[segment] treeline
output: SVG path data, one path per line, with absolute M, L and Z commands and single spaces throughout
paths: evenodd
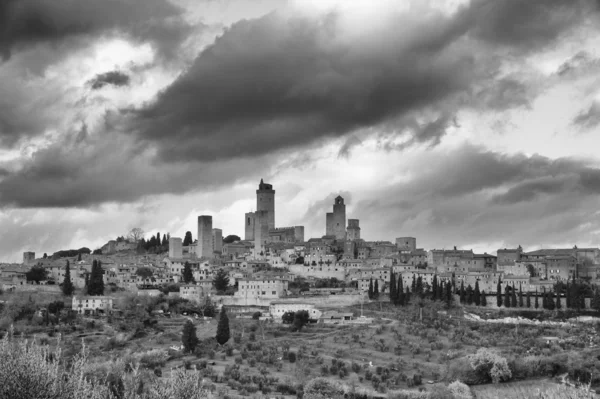
M 141 238 L 138 242 L 138 253 L 143 251 L 156 254 L 166 252 L 169 250 L 169 242 L 170 234 L 168 233 L 161 236 L 161 232 L 157 232 L 156 236 L 151 236 L 147 241 L 145 238 Z
M 547 310 L 559 310 L 564 307 L 578 311 L 585 309 L 585 298 L 591 298 L 591 308 L 600 312 L 600 291 L 581 281 L 573 279 L 569 281 L 556 283 L 553 291 L 547 291 L 544 287 L 540 293 L 536 290 L 533 294 L 530 292 L 523 293 L 521 285 L 518 290 L 514 285 L 507 285 L 502 289 L 502 282 L 499 278 L 497 285 L 496 299 L 498 307 L 515 308 L 522 307 L 531 308 L 533 303 L 533 308 L 537 309 L 541 308 Z
M 85 247 L 83 247 L 79 249 L 61 250 L 56 252 L 52 255 L 52 259 L 58 259 L 68 257 L 73 257 L 78 256 L 81 254 L 89 254 L 92 252 L 89 248 Z
M 406 306 L 415 298 L 425 299 L 426 298 L 435 301 L 445 302 L 447 307 L 451 307 L 453 300 L 453 285 L 451 281 L 438 281 L 437 275 L 434 275 L 431 285 L 424 281 L 421 276 L 417 277 L 413 274 L 411 284 L 405 284 L 402 275 L 392 272 L 390 278 L 390 283 L 389 298 L 390 302 L 397 306 Z M 378 280 L 371 279 L 369 286 L 369 299 L 377 299 L 379 296 L 379 285 Z

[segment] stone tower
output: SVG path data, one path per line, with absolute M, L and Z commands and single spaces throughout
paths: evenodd
M 346 240 L 346 208 L 344 203 L 344 199 L 340 196 L 337 196 L 333 208 L 333 232 L 337 240 Z
M 245 223 L 244 221 L 245 229 L 245 235 L 244 239 L 249 241 L 253 241 L 254 239 L 255 214 L 254 212 L 250 212 L 245 214 Z
M 347 236 L 347 240 L 351 240 L 352 241 L 360 239 L 360 233 L 359 220 L 357 219 L 348 219 Z
M 269 212 L 264 210 L 255 212 L 254 237 L 254 258 L 259 260 L 262 256 L 259 254 L 264 251 L 264 246 L 269 238 L 269 228 L 268 224 L 269 216 Z
M 261 179 L 258 190 L 256 191 L 257 197 L 257 205 L 256 207 L 257 211 L 267 211 L 267 217 L 268 229 L 275 229 L 275 192 L 272 185 L 263 182 L 263 179 Z
M 24 252 L 23 255 L 23 264 L 27 264 L 35 260 L 35 252 Z
M 222 229 L 214 228 L 212 230 L 212 236 L 213 252 L 217 252 L 221 253 L 222 251 L 223 237 L 222 233 Z
M 204 215 L 198 217 L 198 227 L 197 242 L 196 253 L 197 257 L 201 257 L 212 258 L 213 254 L 212 221 L 212 216 Z
M 169 258 L 179 258 L 179 259 L 183 257 L 182 244 L 182 238 L 170 237 L 169 240 Z
M 335 235 L 334 228 L 335 223 L 334 220 L 334 213 L 330 212 L 326 213 L 326 230 L 325 235 L 328 236 L 333 236 Z

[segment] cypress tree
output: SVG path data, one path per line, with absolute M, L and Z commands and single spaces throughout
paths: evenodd
M 196 329 L 192 321 L 187 320 L 183 327 L 182 342 L 185 352 L 192 353 L 195 349 L 199 342 L 196 333 Z
M 516 308 L 517 306 L 517 296 L 515 287 L 513 282 L 512 286 L 511 295 L 511 307 Z
M 547 295 L 547 306 L 548 310 L 553 310 L 555 309 L 554 296 L 552 292 L 549 292 Z
M 461 280 L 460 293 L 460 303 L 463 304 L 465 303 L 465 295 L 464 280 Z
M 475 284 L 474 297 L 474 302 L 476 306 L 480 306 L 481 304 L 481 294 L 479 286 L 478 279 Z
M 522 290 L 522 286 L 520 286 L 519 295 L 519 307 L 524 307 L 523 294 Z
M 373 299 L 374 289 L 373 285 L 373 281 L 371 277 L 370 279 L 368 293 L 368 295 L 369 299 Z
M 100 296 L 104 294 L 104 284 L 102 270 L 101 266 L 101 262 L 93 259 L 92 267 L 89 279 L 88 286 L 88 295 L 96 295 Z
M 192 234 L 190 231 L 187 231 L 184 238 L 182 245 L 184 246 L 188 246 L 193 243 Z
M 78 253 L 77 260 L 77 262 L 81 261 L 81 253 Z
M 432 298 L 434 301 L 438 299 L 438 285 L 437 276 L 435 273 L 433 278 L 432 285 Z
M 229 320 L 225 310 L 225 306 L 222 306 L 219 320 L 217 328 L 216 339 L 219 344 L 224 345 L 230 338 Z
M 472 287 L 469 284 L 466 291 L 466 303 L 470 305 L 473 303 L 473 296 L 474 296 Z
M 556 293 L 556 309 L 561 309 L 562 307 L 561 301 L 560 294 L 557 290 Z
M 591 305 L 593 309 L 600 312 L 600 290 L 597 288 L 596 287 L 593 298 L 591 302 Z
M 526 304 L 528 309 L 531 308 L 531 302 L 530 293 L 529 290 L 526 294 Z
M 375 279 L 375 281 L 373 291 L 373 297 L 374 299 L 378 299 L 379 298 L 379 294 L 378 279 Z
M 422 298 L 423 294 L 423 283 L 422 278 L 423 277 L 419 276 L 416 281 L 416 291 Z
M 545 288 L 544 288 L 542 296 L 542 308 L 544 309 L 548 309 L 547 295 L 546 294 Z
M 538 309 L 539 307 L 539 300 L 537 290 L 536 288 L 535 295 L 535 308 Z
M 405 297 L 403 286 L 404 286 L 403 281 L 402 274 L 399 274 L 398 276 L 396 296 L 397 296 L 397 303 L 402 306 L 404 306 L 405 302 Z
M 453 301 L 453 297 L 452 286 L 450 282 L 448 280 L 445 285 L 446 297 L 445 299 L 447 308 L 449 309 L 452 305 Z
M 496 294 L 497 300 L 497 307 L 501 307 L 502 305 L 502 290 L 500 276 L 498 279 Z
M 188 283 L 194 282 L 193 272 L 190 263 L 186 261 L 182 272 L 183 282 Z
M 487 305 L 487 301 L 485 293 L 485 291 L 482 291 L 481 294 L 480 301 L 480 305 L 484 307 L 488 306 Z
M 572 307 L 571 300 L 571 292 L 569 284 L 569 283 L 567 280 L 565 296 L 566 302 L 566 306 L 567 308 L 571 308 Z
M 440 301 L 444 301 L 445 299 L 445 295 L 444 288 L 442 282 L 439 282 L 438 285 L 437 292 L 438 290 L 437 297 Z
M 416 278 L 414 273 L 413 272 L 412 284 L 411 288 L 411 292 L 414 293 L 416 292 Z
M 70 271 L 70 264 L 68 260 L 66 262 L 65 274 L 63 282 L 62 289 L 63 294 L 67 296 L 71 296 L 74 292 L 74 288 L 73 284 L 71 280 Z
M 508 309 L 511 305 L 510 290 L 510 286 L 509 288 L 508 283 L 505 288 L 504 306 Z

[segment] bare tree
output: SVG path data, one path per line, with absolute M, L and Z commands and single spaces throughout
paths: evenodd
M 143 238 L 144 234 L 144 232 L 141 228 L 137 227 L 135 228 L 133 228 L 128 234 L 128 239 L 136 243 Z

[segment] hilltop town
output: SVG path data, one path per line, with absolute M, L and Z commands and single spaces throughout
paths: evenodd
M 255 397 L 302 398 L 308 392 L 322 392 L 309 398 L 434 398 L 527 397 L 532 390 L 543 390 L 544 398 L 594 398 L 589 388 L 600 386 L 600 365 L 598 361 L 600 294 L 598 287 L 600 248 L 559 248 L 528 251 L 522 247 L 497 249 L 495 255 L 464 249 L 419 249 L 416 237 L 398 237 L 391 241 L 369 241 L 361 236 L 360 220 L 347 218 L 345 200 L 339 195 L 324 216 L 326 229 L 322 237 L 305 239 L 303 226 L 277 227 L 274 186 L 261 180 L 256 191 L 256 211 L 244 214 L 244 237 L 225 235 L 211 215 L 198 215 L 197 230 L 179 238 L 161 233 L 147 237 L 139 227 L 97 249 L 80 248 L 37 257 L 34 252 L 24 252 L 22 264 L 0 264 L 0 333 L 6 341 L 17 333 L 54 348 L 72 362 L 85 350 L 87 365 L 71 372 L 112 391 L 117 383 L 129 392 L 168 386 L 173 397 L 192 397 L 173 392 L 172 377 L 187 381 L 199 397 Z M 20 358 L 9 345 L 0 346 L 10 358 Z M 181 374 L 163 375 L 163 370 L 178 370 Z M 499 381 L 515 386 L 497 388 Z M 45 348 L 32 346 L 43 357 Z
M 420 281 L 426 291 L 432 289 L 433 282 L 452 285 L 454 293 L 460 294 L 461 285 L 466 292 L 479 291 L 478 295 L 496 295 L 499 286 L 503 295 L 506 289 L 523 294 L 549 293 L 575 279 L 595 284 L 600 270 L 600 248 L 560 248 L 526 251 L 522 247 L 497 249 L 496 255 L 475 253 L 466 249 L 425 249 L 417 247 L 417 237 L 398 237 L 393 241 L 368 241 L 362 238 L 359 219 L 347 218 L 344 197 L 335 198 L 332 211 L 325 214 L 326 228 L 323 237 L 304 239 L 304 226 L 276 227 L 275 199 L 274 187 L 261 180 L 256 191 L 256 211 L 244 215 L 244 237 L 231 236 L 224 240 L 222 229 L 214 228 L 212 215 L 198 215 L 196 240 L 189 231 L 186 239 L 159 234 L 146 242 L 140 229 L 134 229 L 128 236 L 112 240 L 91 254 L 88 248 L 36 259 L 34 252 L 24 252 L 22 265 L 0 265 L 0 287 L 5 291 L 60 291 L 68 262 L 70 266 L 70 275 L 77 293 L 84 293 L 94 260 L 100 262 L 107 290 L 123 290 L 141 295 L 157 295 L 169 287 L 169 294 L 201 303 L 209 296 L 219 305 L 268 307 L 274 303 L 295 308 L 300 303 L 317 303 L 326 307 L 355 304 L 369 299 L 369 287 L 377 286 L 378 295 L 387 295 L 398 288 L 389 286 L 400 277 L 405 290 L 415 290 L 415 281 Z M 228 290 L 217 290 L 213 281 L 216 275 L 225 272 L 228 278 Z M 46 270 L 46 279 L 28 280 L 27 274 L 33 266 Z M 192 278 L 186 280 L 182 273 L 186 267 L 191 269 Z M 495 301 L 489 300 L 486 306 L 495 307 Z M 588 309 L 592 304 L 592 297 L 585 302 Z M 271 317 L 281 317 L 281 308 Z M 111 308 L 109 297 L 104 303 Z M 74 309 L 79 305 L 74 298 Z

